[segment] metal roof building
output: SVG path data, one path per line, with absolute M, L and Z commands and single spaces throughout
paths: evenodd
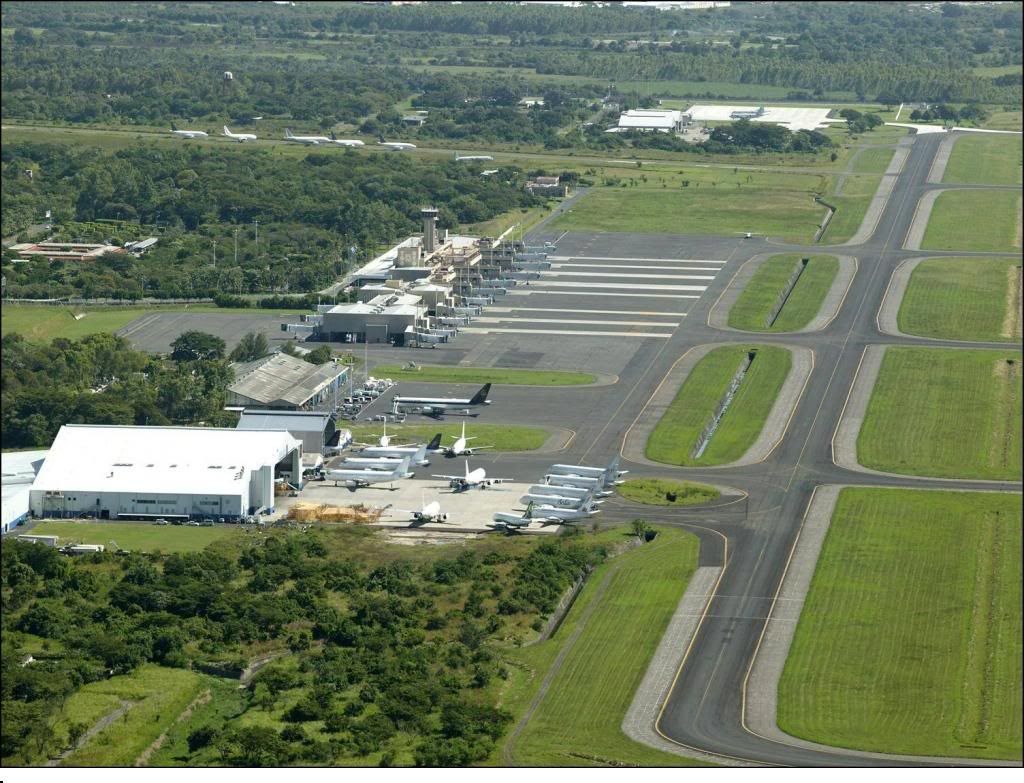
M 244 409 L 236 426 L 240 430 L 285 431 L 302 442 L 304 454 L 309 455 L 323 454 L 336 429 L 333 417 L 329 412 L 309 411 L 283 411 L 252 409 Z
M 609 132 L 621 132 L 630 130 L 668 132 L 680 132 L 690 116 L 679 110 L 628 110 L 620 115 L 617 127 L 609 130 Z
M 301 477 L 302 443 L 286 432 L 262 432 L 220 428 L 89 425 L 66 425 L 61 428 L 30 491 L 30 510 L 33 517 L 79 517 L 87 515 L 102 519 L 124 517 L 189 517 L 200 516 L 236 518 L 273 508 L 275 473 L 287 472 L 292 477 Z
M 347 366 L 331 362 L 321 365 L 315 365 L 282 352 L 250 362 L 233 365 L 237 379 L 228 387 L 227 404 L 234 406 L 257 407 L 290 410 L 311 409 L 329 401 L 344 382 L 348 372 Z
M 0 470 L 2 470 L 2 493 L 0 493 L 0 515 L 2 519 L 0 526 L 0 533 L 7 534 L 28 517 L 31 486 L 47 455 L 47 450 L 9 452 L 0 456 Z

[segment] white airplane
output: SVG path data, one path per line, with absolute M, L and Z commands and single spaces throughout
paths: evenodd
M 494 160 L 493 156 L 487 155 L 459 155 L 458 151 L 455 151 L 455 161 L 492 161 Z
M 379 137 L 378 146 L 383 146 L 393 151 L 404 151 L 416 149 L 416 145 L 411 143 L 403 142 L 386 142 L 383 137 Z
M 590 489 L 566 486 L 561 486 L 553 484 L 540 484 L 530 486 L 528 492 L 539 495 L 554 495 L 565 497 L 580 499 L 585 499 L 593 497 L 596 494 Z M 602 493 L 607 496 L 612 493 Z
M 172 122 L 170 132 L 174 135 L 189 139 L 208 136 L 208 132 L 193 130 L 179 130 Z
M 504 529 L 510 531 L 518 530 L 529 526 L 531 522 L 537 522 L 541 524 L 548 524 L 560 522 L 556 518 L 539 515 L 534 514 L 535 503 L 528 503 L 525 512 L 521 515 L 498 512 L 493 515 L 494 527 L 497 529 Z
M 258 138 L 255 134 L 239 133 L 232 133 L 226 125 L 222 129 L 222 135 L 228 138 L 236 140 L 240 143 L 248 141 L 254 141 Z
M 561 522 L 568 522 L 586 519 L 600 513 L 598 509 L 591 509 L 589 505 L 584 506 L 577 509 L 561 508 L 548 505 L 542 505 L 535 508 L 537 512 L 542 518 L 558 520 Z
M 378 439 L 376 443 L 357 443 L 354 445 L 362 446 L 388 448 L 390 446 L 391 438 L 387 433 L 386 428 L 386 420 L 383 425 L 383 434 Z
M 595 501 L 589 498 L 578 498 L 566 496 L 531 492 L 521 497 L 519 503 L 528 503 L 533 502 L 539 505 L 545 505 L 563 508 L 579 509 L 584 506 L 599 505 L 604 501 Z
M 619 457 L 615 457 L 605 468 L 576 465 L 557 464 L 550 467 L 547 473 L 554 475 L 581 476 L 599 478 L 603 478 L 607 487 L 621 482 L 617 480 L 629 471 L 618 471 Z
M 332 132 L 329 140 L 331 143 L 346 147 L 364 147 L 364 142 L 360 140 L 350 139 L 338 139 L 334 133 Z
M 316 145 L 330 143 L 331 139 L 324 136 L 294 136 L 290 129 L 286 128 L 284 137 L 286 141 L 288 141 L 310 145 Z
M 467 447 L 467 441 L 476 438 L 466 436 L 466 424 L 463 420 L 461 434 L 456 440 L 452 446 L 442 449 L 446 457 L 471 456 L 476 451 L 493 448 L 493 446 L 485 446 Z
M 334 481 L 336 485 L 341 481 L 348 487 L 354 489 L 361 487 L 367 487 L 373 484 L 390 483 L 400 479 L 412 477 L 413 473 L 409 471 L 410 459 L 406 458 L 396 465 L 392 471 L 374 470 L 330 470 L 325 472 L 325 479 Z
M 463 409 L 479 405 L 487 405 L 492 404 L 487 398 L 492 384 L 487 383 L 472 397 L 467 399 L 445 398 L 428 398 L 395 396 L 392 400 L 393 407 L 396 413 L 402 408 L 418 408 L 423 415 L 438 416 L 448 409 Z
M 563 475 L 552 475 L 550 474 L 545 476 L 545 483 L 554 486 L 567 486 L 588 489 L 594 492 L 595 496 L 604 497 L 612 494 L 604 489 L 604 481 L 600 478 Z
M 365 469 L 390 470 L 400 463 L 406 457 L 410 457 L 410 455 L 405 455 L 402 457 L 371 457 L 365 458 L 347 457 L 341 460 L 346 469 L 350 466 L 355 469 Z
M 461 476 L 455 475 L 433 475 L 434 478 L 441 478 L 449 481 L 449 486 L 456 492 L 460 492 L 476 487 L 485 488 L 494 484 L 509 482 L 514 481 L 514 479 L 508 478 L 494 478 L 488 479 L 484 468 L 477 468 L 471 472 L 467 460 L 465 466 L 465 475 Z
M 439 501 L 435 501 L 430 503 L 421 503 L 421 510 L 415 510 L 395 509 L 398 511 L 412 515 L 415 522 L 426 523 L 434 522 L 438 523 L 447 521 L 447 514 L 442 513 Z

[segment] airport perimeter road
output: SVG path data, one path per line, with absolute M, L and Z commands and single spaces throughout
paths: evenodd
M 815 366 L 786 433 L 778 447 L 762 463 L 738 468 L 702 469 L 659 468 L 623 463 L 633 474 L 672 476 L 733 487 L 748 493 L 748 498 L 732 509 L 663 512 L 653 507 L 635 507 L 635 515 L 672 524 L 694 524 L 718 531 L 728 539 L 728 563 L 663 711 L 658 726 L 662 734 L 681 746 L 717 756 L 774 765 L 827 766 L 926 764 L 932 760 L 881 759 L 849 750 L 826 751 L 768 740 L 746 730 L 743 713 L 745 681 L 814 488 L 822 483 L 957 489 L 993 489 L 985 482 L 925 480 L 868 474 L 839 468 L 832 460 L 831 443 L 865 347 L 871 344 L 936 344 L 913 338 L 879 334 L 875 320 L 892 272 L 899 262 L 916 254 L 902 249 L 942 136 L 917 136 L 871 237 L 861 245 L 843 247 L 841 253 L 857 257 L 860 266 L 836 318 L 819 333 L 770 336 L 771 342 L 807 346 L 815 352 Z M 605 390 L 614 396 L 598 400 L 595 392 L 589 420 L 559 461 L 597 463 L 620 451 L 624 433 L 643 411 L 648 400 L 678 358 L 695 345 L 736 341 L 737 334 L 707 327 L 707 310 L 743 261 L 760 252 L 820 252 L 824 249 L 720 237 L 717 258 L 729 258 L 726 265 L 670 337 L 638 353 L 621 374 L 620 384 Z M 523 456 L 522 466 L 540 466 L 551 459 Z M 618 504 L 608 517 L 627 519 L 631 510 Z M 572 412 L 554 404 L 548 415 Z M 1020 491 L 1019 482 L 1001 487 Z M 751 334 L 752 341 L 766 338 Z

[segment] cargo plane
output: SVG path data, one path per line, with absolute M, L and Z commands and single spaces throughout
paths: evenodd
M 433 416 L 438 416 L 449 410 L 460 410 L 481 405 L 488 405 L 492 403 L 487 398 L 492 384 L 487 383 L 472 397 L 467 399 L 451 398 L 435 398 L 395 396 L 392 401 L 394 411 L 398 412 L 403 409 L 416 408 L 424 415 Z

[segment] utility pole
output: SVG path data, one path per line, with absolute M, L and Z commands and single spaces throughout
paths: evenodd
M 213 267 L 216 268 L 216 239 L 212 240 L 213 252 Z
M 237 268 L 238 262 L 238 228 L 236 227 L 234 231 L 234 264 Z
M 258 239 L 259 241 L 258 232 L 258 223 L 259 223 L 258 219 L 254 219 L 255 231 L 256 255 L 256 259 L 258 263 L 259 259 L 259 252 Z

